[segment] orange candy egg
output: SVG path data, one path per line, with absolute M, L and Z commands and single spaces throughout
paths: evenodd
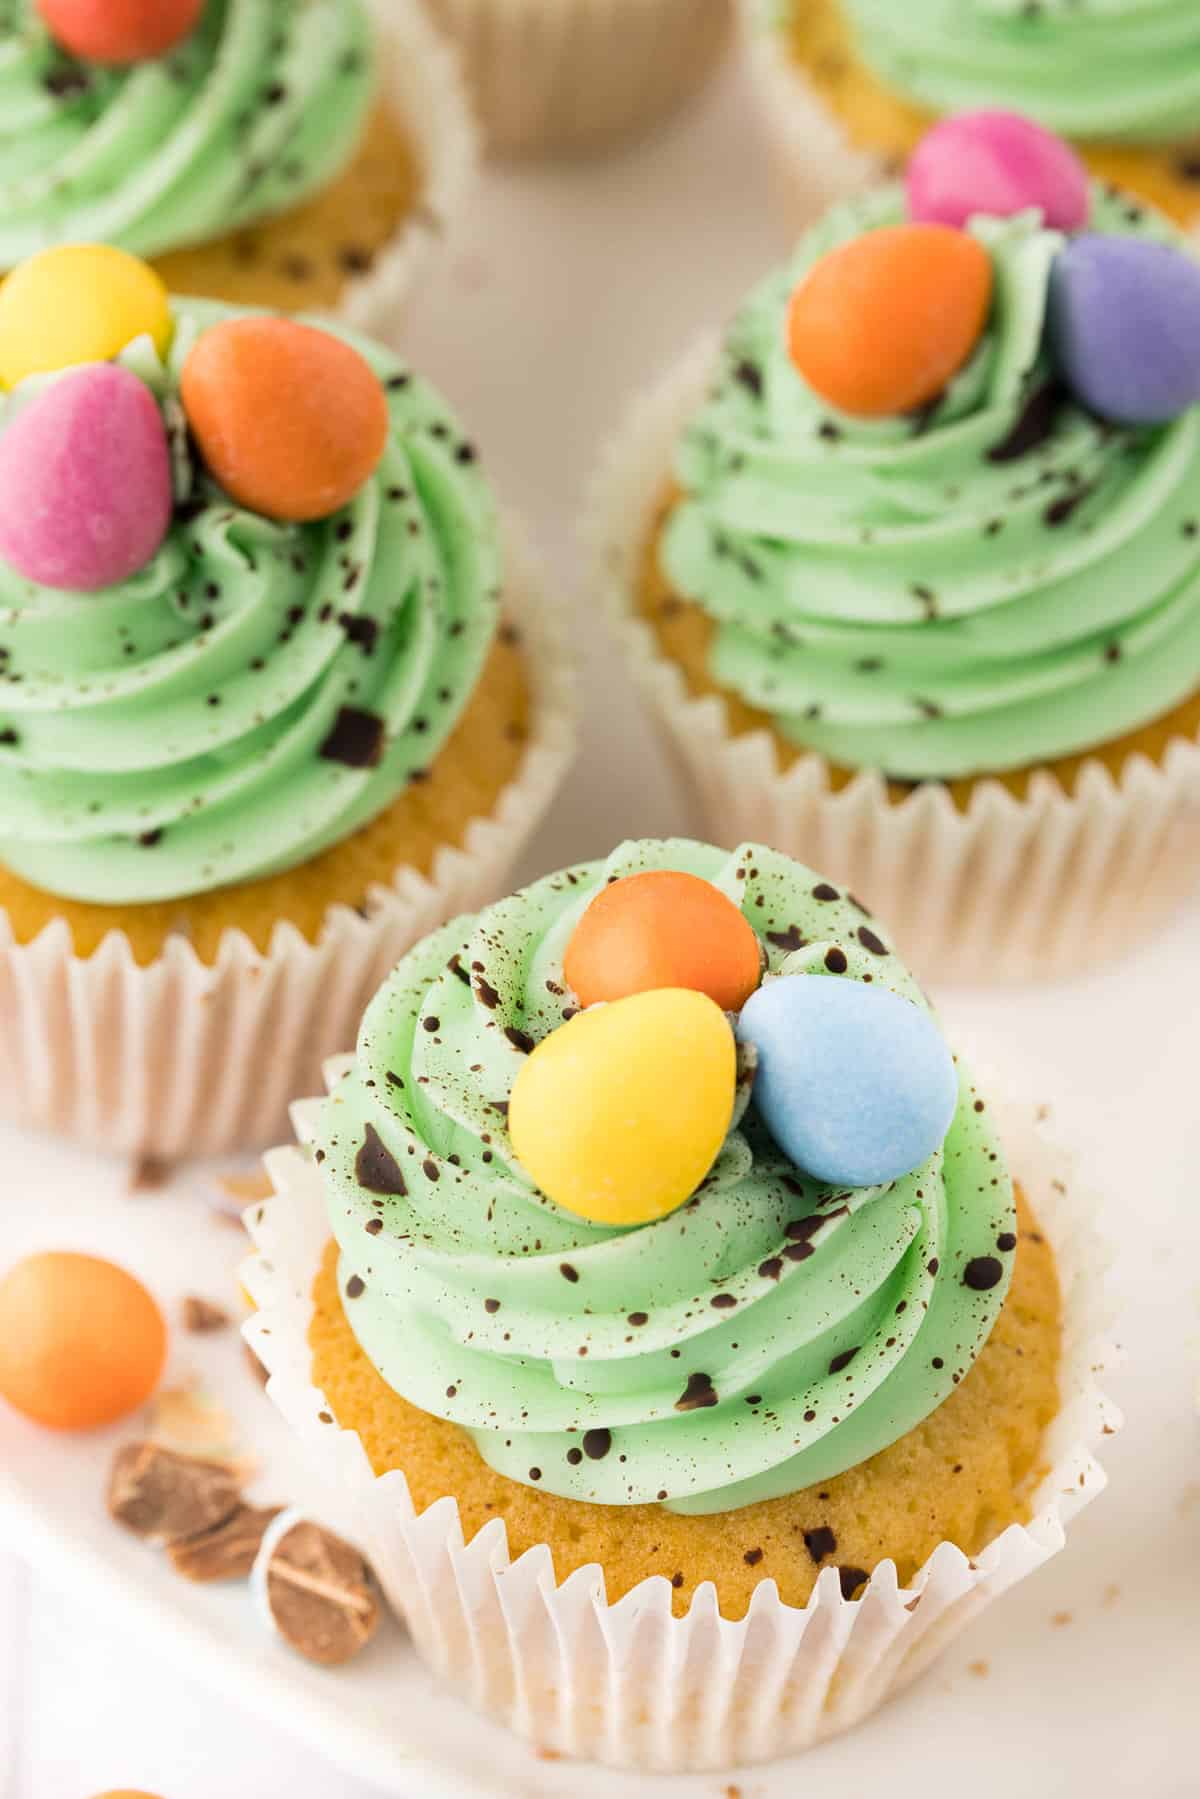
M 181 395 L 188 420 L 209 470 L 232 499 L 251 510 L 280 521 L 301 522 L 325 518 L 347 503 L 369 478 L 384 452 L 389 432 L 389 410 L 381 383 L 360 352 L 327 331 L 277 317 L 242 317 L 223 322 L 201 335 L 188 356 L 181 377 Z
M 708 881 L 683 871 L 653 870 L 623 878 L 604 888 L 588 906 L 570 939 L 564 962 L 565 979 L 584 1007 L 658 989 L 685 988 L 705 993 L 725 1011 L 738 1011 L 761 981 L 759 940 L 735 904 Z
M 55 1430 L 82 1431 L 108 1424 L 136 1410 L 150 1397 L 160 1379 L 166 1352 L 166 1329 L 162 1312 L 140 1281 L 111 1262 L 75 1252 L 44 1252 L 19 1261 L 0 1281 L 0 1396 L 33 1421 Z
M 790 358 L 810 387 L 832 406 L 853 416 L 880 417 L 914 411 L 934 400 L 975 349 L 987 321 L 993 286 L 992 260 L 981 244 L 967 233 L 939 224 L 907 224 L 872 231 L 835 249 L 814 266 L 792 295 L 787 326 Z
M 193 31 L 203 11 L 205 0 L 39 0 L 39 11 L 56 42 L 78 58 L 119 66 L 159 57 Z

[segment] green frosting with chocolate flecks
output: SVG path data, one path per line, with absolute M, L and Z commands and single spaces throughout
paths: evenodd
M 1017 111 L 1066 136 L 1153 144 L 1185 139 L 1200 132 L 1200 9 L 1193 0 L 842 0 L 855 29 L 858 52 L 884 83 L 918 104 L 940 113 L 997 106 Z
M 347 506 L 314 524 L 280 524 L 238 505 L 192 460 L 178 397 L 180 371 L 198 332 L 237 313 L 215 302 L 173 301 L 175 334 L 165 368 L 142 338 L 121 359 L 157 393 L 174 444 L 177 500 L 169 533 L 153 560 L 126 581 L 86 595 L 35 586 L 0 559 L 0 861 L 45 891 L 85 901 L 122 904 L 171 899 L 278 872 L 316 855 L 372 819 L 425 773 L 452 731 L 479 677 L 499 619 L 503 559 L 496 509 L 472 447 L 438 397 L 397 356 L 346 330 L 324 325 L 362 352 L 387 391 L 392 428 L 380 465 Z M 3 402 L 16 408 L 47 379 L 33 376 Z
M 803 240 L 792 263 L 757 289 L 731 328 L 712 390 L 681 439 L 675 461 L 683 498 L 668 523 L 662 555 L 672 586 L 717 621 L 711 666 L 716 681 L 767 713 L 783 735 L 841 765 L 914 780 L 995 773 L 1084 751 L 1160 718 L 1200 687 L 1200 406 L 1160 428 L 1117 429 L 1085 412 L 1057 381 L 1044 337 L 1050 270 L 1064 240 L 1033 211 L 1011 219 L 975 218 L 969 227 L 992 255 L 995 287 L 991 316 L 979 347 L 936 404 L 918 416 L 866 419 L 833 412 L 806 383 L 787 354 L 786 319 L 791 292 L 824 253 L 873 229 L 905 220 L 904 194 L 892 186 L 832 210 Z M 1183 241 L 1155 214 L 1094 188 L 1092 229 Z
M 71 59 L 51 38 L 33 0 L 0 0 L 0 267 L 9 268 L 43 248 L 67 242 L 107 242 L 144 257 L 196 245 L 297 205 L 342 172 L 360 140 L 378 84 L 377 62 L 365 0 L 209 0 L 196 30 L 164 56 L 123 69 Z
M 564 950 L 585 907 L 611 880 L 647 869 L 679 869 L 707 879 L 737 904 L 758 935 L 770 973 L 875 982 L 923 1008 L 928 1005 L 876 922 L 854 901 L 785 856 L 751 844 L 731 853 L 689 841 L 639 841 L 623 844 L 607 860 L 566 870 L 433 935 L 402 960 L 366 1012 L 353 1065 L 322 1107 L 315 1143 L 340 1254 L 339 1280 L 352 1330 L 385 1381 L 412 1403 L 468 1430 L 484 1460 L 508 1477 L 573 1498 L 615 1505 L 657 1501 L 682 1511 L 722 1511 L 801 1488 L 861 1462 L 912 1429 L 947 1397 L 981 1350 L 1005 1299 L 1016 1241 L 1013 1187 L 987 1109 L 962 1071 L 959 1105 L 944 1145 L 912 1173 L 883 1187 L 832 1191 L 802 1174 L 770 1140 L 752 1105 L 742 1110 L 698 1194 L 672 1215 L 630 1230 L 586 1223 L 540 1194 L 516 1159 L 506 1129 L 507 1100 L 528 1053 L 576 1009 L 563 975 Z

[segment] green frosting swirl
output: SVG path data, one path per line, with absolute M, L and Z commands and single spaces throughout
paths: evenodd
M 835 1192 L 800 1175 L 766 1135 L 752 1107 L 735 1125 L 702 1189 L 674 1215 L 628 1231 L 586 1224 L 543 1197 L 516 1162 L 505 1129 L 506 1101 L 527 1052 L 575 1009 L 562 975 L 565 946 L 582 911 L 608 880 L 647 868 L 683 869 L 709 879 L 738 905 L 759 935 L 770 972 L 832 978 L 826 953 L 840 946 L 847 979 L 876 981 L 924 1007 L 920 991 L 856 903 L 779 853 L 748 844 L 732 854 L 688 841 L 625 843 L 604 862 L 569 869 L 430 937 L 400 963 L 365 1014 L 355 1065 L 324 1105 L 317 1136 L 348 1319 L 383 1378 L 415 1405 L 468 1429 L 484 1459 L 511 1479 L 610 1505 L 660 1501 L 678 1510 L 719 1511 L 795 1490 L 860 1462 L 908 1431 L 945 1399 L 986 1340 L 1006 1292 L 1016 1228 L 1012 1187 L 988 1113 L 963 1074 L 960 1103 L 944 1147 L 910 1175 L 885 1187 Z
M 926 108 L 939 113 L 986 107 L 1008 107 L 1068 136 L 1147 143 L 1168 142 L 1200 132 L 1200 11 L 1193 0 L 1040 0 L 1034 7 L 1022 0 L 852 0 L 842 0 L 856 29 L 859 53 L 885 83 Z
M 121 358 L 158 391 L 176 448 L 178 502 L 170 532 L 155 558 L 128 581 L 85 595 L 37 587 L 0 560 L 0 860 L 43 890 L 87 901 L 122 904 L 170 899 L 277 872 L 313 856 L 369 821 L 424 772 L 446 741 L 477 681 L 498 621 L 502 560 L 496 511 L 471 446 L 437 396 L 399 358 L 346 330 L 335 330 L 364 355 L 387 388 L 392 434 L 376 472 L 344 509 L 312 525 L 279 524 L 235 504 L 189 456 L 176 386 L 196 332 L 236 312 L 218 303 L 175 301 L 176 334 L 165 370 L 143 339 Z M 18 406 L 36 378 L 19 386 L 5 404 Z
M 119 70 L 76 61 L 59 49 L 40 20 L 35 0 L 0 0 L 0 266 L 8 268 L 45 247 L 65 242 L 103 241 L 146 256 L 203 242 L 296 205 L 336 176 L 351 158 L 365 124 L 378 80 L 369 19 L 361 0 L 210 0 L 196 30 L 164 57 Z
M 903 194 L 891 187 L 832 211 L 803 241 L 794 261 L 756 290 L 729 333 L 716 383 L 679 445 L 676 468 L 685 496 L 668 525 L 662 554 L 671 583 L 718 621 L 711 666 L 717 680 L 768 713 L 782 734 L 838 763 L 915 780 L 1003 771 L 1088 749 L 1161 717 L 1200 686 L 1200 407 L 1163 428 L 1119 431 L 1084 413 L 1055 382 L 1043 346 L 1049 274 L 1063 239 L 1031 213 L 1009 220 L 978 218 L 970 226 L 994 257 L 995 295 L 990 324 L 975 354 L 935 407 L 921 415 L 870 421 L 833 413 L 805 383 L 786 352 L 785 317 L 790 295 L 807 270 L 836 244 L 904 217 Z M 1092 229 L 1171 236 L 1166 222 L 1096 189 Z

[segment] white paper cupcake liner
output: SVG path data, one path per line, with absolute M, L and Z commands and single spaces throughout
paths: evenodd
M 29 945 L 16 944 L 7 916 L 0 911 L 0 1115 L 22 1124 L 75 1137 L 109 1151 L 170 1159 L 262 1147 L 288 1134 L 288 1103 L 319 1086 L 324 1061 L 353 1043 L 364 1007 L 391 967 L 410 946 L 446 919 L 485 904 L 503 890 L 510 867 L 545 812 L 569 764 L 574 746 L 576 683 L 557 603 L 544 594 L 518 529 L 507 531 L 508 611 L 521 630 L 532 703 L 529 742 L 520 769 L 489 816 L 471 820 L 460 844 L 439 848 L 429 875 L 401 868 L 392 883 L 369 892 L 366 917 L 347 905 L 332 907 L 320 942 L 312 945 L 292 924 L 280 923 L 263 955 L 240 930 L 227 931 L 210 966 L 179 936 L 150 967 L 139 967 L 125 933 L 112 932 L 90 958 L 76 956 L 67 924 L 55 920 Z
M 1128 950 L 1161 923 L 1200 879 L 1200 743 L 1179 737 L 1159 763 L 1141 754 L 1130 756 L 1116 781 L 1098 760 L 1085 768 L 1072 795 L 1049 772 L 1033 776 L 1027 796 L 1019 801 L 997 780 L 979 780 L 966 811 L 957 810 L 946 788 L 931 782 L 893 803 L 881 774 L 865 770 L 835 793 L 825 759 L 810 753 L 781 771 L 775 740 L 766 730 L 731 736 L 725 704 L 718 696 L 693 697 L 678 666 L 664 656 L 636 605 L 642 558 L 671 479 L 673 453 L 680 431 L 703 398 L 720 346 L 708 337 L 637 402 L 603 458 L 584 526 L 593 572 L 639 685 L 700 808 L 700 832 L 723 846 L 758 840 L 819 868 L 885 915 L 910 964 L 927 977 L 997 981 L 1066 975 Z
M 667 1579 L 650 1577 L 615 1604 L 607 1604 L 601 1567 L 583 1567 L 558 1585 L 547 1544 L 511 1561 L 499 1518 L 465 1544 L 457 1504 L 448 1496 L 416 1515 L 402 1472 L 374 1477 L 357 1434 L 337 1427 L 312 1378 L 307 1338 L 313 1281 L 330 1232 L 320 1174 L 301 1148 L 276 1149 L 266 1159 L 277 1194 L 245 1215 L 258 1252 L 242 1273 L 259 1310 L 243 1331 L 270 1372 L 268 1392 L 301 1438 L 327 1486 L 340 1483 L 339 1525 L 359 1544 L 426 1661 L 480 1708 L 549 1752 L 653 1771 L 718 1770 L 796 1753 L 859 1722 L 917 1675 L 987 1604 L 1059 1552 L 1070 1520 L 1106 1483 L 1092 1450 L 1121 1420 L 1095 1383 L 1113 1357 L 1102 1288 L 1107 1255 L 1092 1231 L 1097 1202 L 1077 1184 L 1073 1158 L 1046 1134 L 1047 1109 L 1001 1099 L 988 1089 L 1014 1170 L 1055 1250 L 1063 1300 L 1060 1410 L 1044 1436 L 1044 1464 L 1027 1526 L 1010 1526 L 973 1559 L 948 1542 L 940 1544 L 907 1588 L 899 1586 L 893 1563 L 880 1564 L 860 1600 L 844 1600 L 835 1570 L 824 1571 L 806 1607 L 785 1606 L 770 1579 L 762 1582 L 743 1621 L 722 1619 L 711 1582 L 699 1587 L 688 1615 L 674 1618 Z M 302 1143 L 310 1135 L 315 1106 L 310 1101 L 293 1112 Z
M 798 236 L 828 207 L 897 174 L 895 158 L 854 145 L 837 115 L 827 106 L 789 52 L 785 21 L 804 0 L 736 0 L 743 38 L 767 130 L 776 188 L 788 230 Z M 1190 234 L 1200 248 L 1200 222 Z
M 636 135 L 667 116 L 698 90 L 714 67 L 731 34 L 732 0 L 426 0 L 427 8 L 458 49 L 490 149 L 499 154 L 584 153 Z
M 370 271 L 349 279 L 333 316 L 367 334 L 393 343 L 406 300 L 431 257 L 446 250 L 468 201 L 478 172 L 479 140 L 473 113 L 455 56 L 430 23 L 418 0 L 368 0 L 382 47 L 384 92 L 407 134 L 421 173 L 420 198 L 391 243 L 375 256 Z

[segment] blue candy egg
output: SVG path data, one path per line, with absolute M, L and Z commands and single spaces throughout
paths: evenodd
M 1048 327 L 1051 346 L 1063 376 L 1078 399 L 1097 416 L 1122 424 L 1143 425 L 1167 422 L 1200 401 L 1200 263 L 1174 246 L 1135 238 L 1086 234 L 1073 239 L 1058 256 L 1052 272 L 1048 303 Z
M 918 1006 L 885 989 L 831 976 L 801 975 L 769 980 L 753 994 L 740 1015 L 736 1034 L 758 1051 L 753 1103 L 775 1142 L 798 1168 L 821 1182 L 848 1188 L 887 1183 L 905 1175 L 925 1161 L 943 1142 L 958 1104 L 958 1080 L 950 1050 L 932 1018 Z

